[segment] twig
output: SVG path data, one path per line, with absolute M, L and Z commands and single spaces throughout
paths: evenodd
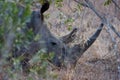
M 85 7 L 88 7 L 88 5 L 82 2 L 75 0 L 74 1 Z

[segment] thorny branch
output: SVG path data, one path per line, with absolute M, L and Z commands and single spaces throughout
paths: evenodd
M 114 28 L 114 26 L 109 22 L 105 16 L 103 16 L 95 9 L 94 5 L 92 4 L 92 2 L 89 1 L 89 0 L 85 0 L 86 3 L 84 3 L 74 0 L 76 2 L 83 5 L 84 7 L 87 7 L 90 8 L 101 20 L 108 28 L 110 27 L 111 30 L 120 38 L 120 33 L 119 32 L 117 32 L 117 30 Z M 84 5 L 83 4 L 84 4 Z M 87 6 L 86 6 L 87 5 Z

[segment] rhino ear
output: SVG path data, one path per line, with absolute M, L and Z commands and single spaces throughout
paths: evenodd
M 50 4 L 47 0 L 42 6 L 40 13 L 43 14 L 47 9 L 48 11 L 49 7 Z

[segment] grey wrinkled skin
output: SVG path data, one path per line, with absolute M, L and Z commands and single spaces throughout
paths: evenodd
M 52 60 L 49 60 L 52 64 L 56 66 L 61 68 L 62 67 L 66 67 L 66 69 L 68 65 L 73 66 L 75 66 L 77 61 L 78 61 L 78 60 L 88 48 L 92 45 L 99 35 L 103 27 L 103 26 L 102 22 L 101 24 L 94 34 L 89 38 L 89 40 L 85 41 L 87 42 L 82 45 L 78 44 L 77 44 L 72 47 L 66 45 L 71 42 L 75 39 L 75 38 L 77 30 L 76 28 L 74 29 L 73 30 L 73 31 L 68 34 L 64 36 L 59 38 L 59 39 L 54 36 L 50 31 L 44 21 L 44 17 L 43 14 L 47 9 L 48 11 L 49 6 L 49 2 L 47 1 L 42 5 L 42 9 L 41 7 L 40 11 L 33 11 L 31 15 L 31 19 L 30 22 L 27 23 L 27 27 L 32 29 L 35 35 L 40 35 L 40 39 L 36 41 L 33 40 L 27 49 L 25 48 L 22 49 L 14 53 L 15 56 L 13 57 L 18 57 L 22 55 L 23 57 L 24 55 L 24 59 L 25 60 L 21 61 L 21 63 L 23 67 L 24 70 L 27 67 L 29 67 L 28 61 L 30 60 L 32 56 L 34 56 L 36 52 L 43 48 L 47 49 L 46 50 L 46 54 L 50 55 L 48 54 L 52 52 L 55 54 Z M 17 56 L 16 55 L 17 53 Z

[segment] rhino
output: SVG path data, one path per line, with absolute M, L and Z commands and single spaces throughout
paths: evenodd
M 68 44 L 72 42 L 75 38 L 76 36 L 76 34 L 78 30 L 79 29 L 75 28 L 68 34 L 58 38 L 53 35 L 50 30 L 47 26 L 44 20 L 44 12 L 46 12 L 49 8 L 50 4 L 47 0 L 42 6 L 40 10 L 32 11 L 30 20 L 31 21 L 27 22 L 27 28 L 32 29 L 32 30 L 35 36 L 36 35 L 40 35 L 40 39 L 39 39 L 36 41 L 33 40 L 30 44 L 28 48 L 26 49 L 27 48 L 22 48 L 18 51 L 16 51 L 13 55 L 14 58 L 21 56 L 21 55 L 25 57 L 24 58 L 21 62 L 21 64 L 24 70 L 25 69 L 28 67 L 29 67 L 29 62 L 31 58 L 32 57 L 34 56 L 36 52 L 44 48 L 45 48 L 46 52 L 46 54 L 48 54 L 49 55 L 52 51 L 54 54 L 54 55 L 52 59 L 48 60 L 51 63 L 55 66 L 61 68 L 65 67 L 66 69 L 69 66 L 74 67 L 79 59 L 83 54 L 95 41 L 98 37 L 100 33 L 101 32 L 104 25 L 102 22 L 94 34 L 87 40 L 86 41 L 86 42 L 81 45 L 80 43 L 78 44 L 73 45 L 75 46 L 69 46 Z

